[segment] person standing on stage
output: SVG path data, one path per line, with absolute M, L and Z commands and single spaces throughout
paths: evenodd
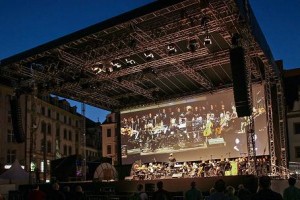
M 186 192 L 185 195 L 185 199 L 188 200 L 203 200 L 203 197 L 201 191 L 196 188 L 196 183 L 194 180 L 191 184 L 191 189 Z
M 169 168 L 172 169 L 174 168 L 176 161 L 175 157 L 173 157 L 173 153 L 170 153 L 170 155 L 168 159 L 169 161 Z

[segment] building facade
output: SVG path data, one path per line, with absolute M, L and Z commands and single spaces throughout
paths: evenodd
M 101 124 L 102 130 L 102 156 L 105 157 L 112 158 L 112 164 L 115 165 L 117 164 L 117 159 L 118 161 L 117 154 L 118 150 L 117 145 L 117 131 L 116 133 L 117 127 L 117 122 L 116 115 L 115 113 L 111 113 L 106 116 L 106 119 L 102 125 Z
M 288 135 L 289 157 L 289 161 L 292 162 L 300 162 L 300 69 L 294 69 L 292 70 L 288 70 L 284 72 L 285 92 L 286 96 L 287 110 L 287 122 Z
M 1 85 L 0 90 L 0 122 L 1 126 L 0 133 L 0 143 L 2 148 L 0 152 L 0 161 L 1 165 L 10 165 L 16 158 L 24 166 L 26 170 L 32 172 L 32 179 L 44 181 L 50 178 L 50 162 L 53 160 L 74 155 L 86 156 L 86 159 L 94 159 L 100 156 L 100 129 L 98 123 L 89 122 L 89 128 L 83 129 L 85 118 L 77 112 L 77 108 L 71 106 L 66 100 L 62 100 L 57 97 L 24 95 L 19 96 L 20 108 L 22 117 L 18 121 L 18 126 L 23 130 L 18 133 L 14 133 L 13 129 L 14 125 L 14 118 L 17 113 L 12 113 L 10 100 L 14 94 L 13 89 Z M 15 139 L 17 134 L 23 134 L 25 140 L 18 143 Z

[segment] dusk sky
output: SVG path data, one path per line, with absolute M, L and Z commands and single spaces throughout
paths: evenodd
M 51 0 L 43 0 L 39 1 L 35 0 L 1 0 L 0 5 L 0 60 L 32 48 L 87 27 L 133 9 L 154 1 L 148 0 Z M 283 60 L 285 70 L 286 69 L 300 68 L 300 57 L 299 53 L 300 41 L 300 0 L 249 0 L 254 11 L 255 15 L 276 60 Z M 103 122 L 105 116 L 108 112 L 88 106 L 86 108 L 86 116 L 95 121 Z M 71 104 L 78 106 L 78 112 L 81 112 L 80 104 L 72 101 Z

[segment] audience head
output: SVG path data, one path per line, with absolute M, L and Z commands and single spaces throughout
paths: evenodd
M 296 179 L 292 177 L 291 176 L 288 180 L 288 182 L 290 186 L 294 186 L 296 183 Z
M 217 192 L 224 192 L 226 188 L 226 185 L 224 180 L 220 179 L 216 181 L 214 187 Z
M 63 191 L 66 192 L 70 192 L 70 187 L 68 186 L 64 186 Z
M 143 189 L 143 185 L 142 184 L 138 184 L 137 186 L 137 190 L 140 191 L 144 190 Z
M 196 187 L 196 182 L 194 181 L 191 182 L 191 187 L 194 188 Z
M 52 186 L 53 190 L 59 190 L 59 184 L 58 183 L 54 183 Z
M 231 186 L 227 186 L 226 189 L 227 193 L 230 195 L 234 195 L 235 193 L 235 188 Z
M 82 188 L 79 184 L 78 187 L 77 185 L 75 191 L 78 192 L 83 192 Z
M 266 189 L 270 188 L 271 184 L 271 180 L 269 176 L 263 176 L 259 178 L 259 185 L 261 189 Z
M 34 185 L 33 186 L 34 191 L 35 190 L 39 190 L 39 186 L 40 185 L 36 184 Z
M 209 194 L 212 194 L 216 192 L 215 188 L 213 187 L 209 190 Z
M 163 187 L 163 182 L 161 181 L 160 180 L 157 184 L 157 188 L 160 189 L 164 188 Z

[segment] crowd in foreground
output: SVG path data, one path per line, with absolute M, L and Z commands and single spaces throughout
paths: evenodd
M 198 189 L 195 181 L 191 181 L 190 189 L 181 196 L 173 196 L 172 193 L 164 189 L 163 181 L 159 181 L 155 184 L 157 189 L 153 192 L 149 193 L 144 191 L 144 185 L 140 184 L 137 185 L 137 191 L 132 194 L 125 197 L 116 198 L 114 199 L 143 200 L 173 200 L 177 199 L 194 200 L 300 200 L 300 189 L 295 186 L 297 180 L 292 177 L 288 179 L 289 186 L 285 188 L 282 195 L 276 191 L 271 189 L 271 178 L 267 176 L 260 176 L 258 183 L 259 184 L 256 192 L 253 192 L 253 187 L 251 191 L 251 189 L 246 187 L 241 183 L 237 188 L 232 187 L 234 186 L 227 185 L 223 179 L 218 179 L 208 193 L 204 193 Z M 51 190 L 46 193 L 39 189 L 39 185 L 34 185 L 31 191 L 26 195 L 27 196 L 19 200 L 26 200 L 24 199 L 33 200 L 91 200 L 90 196 L 85 193 L 80 185 L 75 186 L 75 191 L 70 191 L 70 186 L 65 186 L 61 189 L 59 183 L 54 183 Z M 4 197 L 0 195 L 0 200 L 4 200 Z M 16 199 L 10 197 L 8 199 Z

